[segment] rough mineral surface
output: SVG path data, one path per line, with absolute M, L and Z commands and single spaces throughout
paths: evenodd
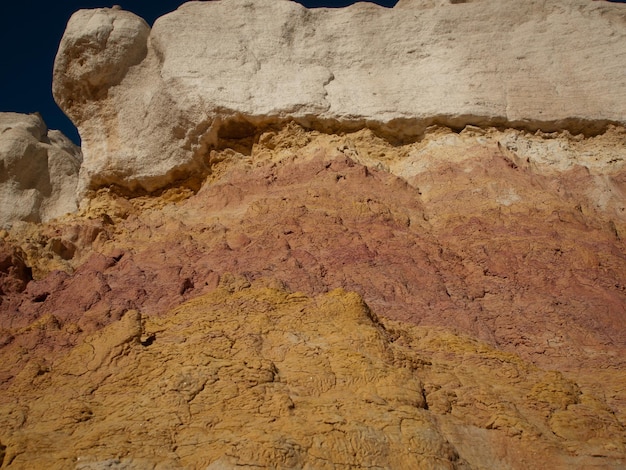
M 565 132 L 548 134 L 469 127 L 458 133 L 445 128 L 431 128 L 420 142 L 395 145 L 367 130 L 339 135 L 308 131 L 292 124 L 245 139 L 229 140 L 227 149 L 211 152 L 212 173 L 193 186 L 177 186 L 157 195 L 130 198 L 108 189 L 91 194 L 79 213 L 45 224 L 18 224 L 2 235 L 0 285 L 8 286 L 0 298 L 0 460 L 6 468 L 389 468 L 576 468 L 617 469 L 626 466 L 626 291 L 625 130 L 617 127 L 590 139 Z
M 393 10 L 363 3 L 343 9 L 308 9 L 288 0 L 222 0 L 187 3 L 156 21 L 152 30 L 136 15 L 117 9 L 81 10 L 69 22 L 56 59 L 53 84 L 55 100 L 79 127 L 85 158 L 81 174 L 81 188 L 96 188 L 111 184 L 154 191 L 206 168 L 209 152 L 221 139 L 251 135 L 256 127 L 292 120 L 322 130 L 356 129 L 367 126 L 397 138 L 419 137 L 427 126 L 435 122 L 460 129 L 467 125 L 503 125 L 520 129 L 596 133 L 611 123 L 626 123 L 626 5 L 585 0 L 511 0 L 449 1 L 401 0 Z
M 550 468 L 591 468 L 599 464 L 616 467 L 624 450 L 624 429 L 601 396 L 583 392 L 577 384 L 557 373 L 538 369 L 514 355 L 499 352 L 479 342 L 438 329 L 417 328 L 379 322 L 357 294 L 336 290 L 312 299 L 300 294 L 229 280 L 212 293 L 184 303 L 160 319 L 146 319 L 133 309 L 114 323 L 88 338 L 51 368 L 32 363 L 19 374 L 3 396 L 12 400 L 11 406 L 0 405 L 0 423 L 8 468 L 92 469 L 107 468 L 159 469 L 190 468 L 444 468 L 538 468 L 550 463 Z
M 26 213 L 0 233 L 0 469 L 159 469 L 287 468 L 292 469 L 623 469 L 626 462 L 626 6 L 592 1 L 401 0 L 392 10 L 365 3 L 339 10 L 309 10 L 286 0 L 190 2 L 150 26 L 136 16 L 119 8 L 78 11 L 70 20 L 55 63 L 54 95 L 79 128 L 86 152 L 76 192 L 67 188 L 76 188 L 77 158 L 60 179 L 57 143 L 36 116 L 1 115 L 0 141 L 7 149 L 0 189 L 17 201 L 37 191 L 63 203 L 82 197 L 78 211 L 45 222 L 41 207 L 7 202 Z
M 39 222 L 49 220 L 77 209 L 77 201 L 76 194 L 79 170 L 82 159 L 81 150 L 59 131 L 49 131 L 40 116 L 36 114 L 0 113 L 0 228 L 5 228 L 17 221 Z

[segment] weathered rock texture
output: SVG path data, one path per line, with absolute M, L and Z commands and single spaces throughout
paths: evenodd
M 4 228 L 17 221 L 39 222 L 48 220 L 77 210 L 77 192 L 78 175 L 82 157 L 80 149 L 61 133 L 54 130 L 49 131 L 40 116 L 36 114 L 0 113 L 0 228 Z
M 392 10 L 364 4 L 341 10 L 307 10 L 292 2 L 223 0 L 189 3 L 149 27 L 139 17 L 119 9 L 80 11 L 71 18 L 55 63 L 54 96 L 79 127 L 85 147 L 78 192 L 85 197 L 78 211 L 43 224 L 35 217 L 0 232 L 0 468 L 156 469 L 185 468 L 435 468 L 439 469 L 622 468 L 626 465 L 626 85 L 624 6 L 584 1 L 402 1 Z M 44 137 L 28 130 L 38 150 Z
M 3 393 L 0 415 L 1 440 L 6 468 L 130 468 L 137 469 L 170 468 L 430 468 L 453 469 L 486 468 L 618 468 L 625 450 L 625 430 L 601 395 L 588 394 L 559 373 L 538 369 L 514 355 L 503 353 L 474 340 L 437 329 L 411 327 L 379 321 L 357 294 L 336 290 L 314 298 L 229 279 L 214 292 L 183 304 L 160 319 L 144 318 L 136 311 L 128 311 L 121 319 L 88 338 L 52 367 L 31 363 Z
M 419 143 L 393 145 L 368 130 L 337 136 L 290 126 L 248 139 L 229 141 L 230 149 L 211 152 L 212 172 L 197 191 L 180 185 L 155 196 L 128 198 L 108 189 L 95 192 L 79 213 L 47 224 L 19 224 L 2 234 L 8 269 L 2 271 L 6 292 L 0 296 L 0 437 L 6 467 L 151 468 L 261 467 L 310 468 L 622 468 L 626 463 L 626 291 L 625 130 L 617 127 L 590 139 L 561 132 L 547 135 L 469 127 L 459 134 L 444 128 L 430 129 Z
M 83 188 L 96 188 L 111 184 L 152 191 L 206 169 L 210 147 L 221 147 L 220 140 L 252 134 L 256 127 L 293 120 L 310 127 L 327 130 L 357 129 L 366 126 L 397 138 L 413 138 L 422 134 L 427 125 L 438 123 L 461 129 L 466 125 L 499 125 L 532 130 L 598 133 L 611 123 L 626 123 L 626 5 L 585 0 L 437 2 L 404 0 L 391 10 L 365 3 L 342 9 L 308 9 L 288 0 L 222 0 L 207 2 L 191 2 L 157 20 L 151 31 L 144 21 L 129 12 L 114 9 L 82 10 L 71 16 L 55 62 L 53 89 L 57 102 L 80 129 L 85 157 L 80 179 Z

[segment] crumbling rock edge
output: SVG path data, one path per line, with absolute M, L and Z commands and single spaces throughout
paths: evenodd
M 210 134 L 207 134 L 208 151 L 229 148 L 233 140 L 255 138 L 267 131 L 278 131 L 294 123 L 307 130 L 317 131 L 326 134 L 335 134 L 339 135 L 357 132 L 366 128 L 393 145 L 405 145 L 420 141 L 431 131 L 438 128 L 446 128 L 458 133 L 469 127 L 485 130 L 493 129 L 503 132 L 510 130 L 540 135 L 558 133 L 589 138 L 604 134 L 611 128 L 624 128 L 623 122 L 608 120 L 593 120 L 582 118 L 569 118 L 553 121 L 509 120 L 505 117 L 466 115 L 435 115 L 424 119 L 412 118 L 396 118 L 387 122 L 364 119 L 325 119 L 319 116 L 281 117 L 245 115 L 233 111 L 223 113 L 212 124 Z

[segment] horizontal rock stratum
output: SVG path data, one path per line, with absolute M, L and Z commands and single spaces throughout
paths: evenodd
M 182 304 L 162 319 L 145 319 L 134 310 L 87 339 L 49 369 L 32 364 L 21 372 L 4 395 L 30 404 L 28 411 L 0 406 L 0 415 L 7 468 L 147 469 L 429 469 L 464 470 L 487 468 L 618 468 L 624 430 L 602 399 L 557 372 L 541 370 L 511 354 L 500 352 L 478 341 L 442 330 L 402 326 L 377 319 L 358 295 L 338 289 L 316 298 L 257 285 L 225 282 L 214 292 Z M 20 426 L 20 411 L 29 417 Z
M 71 17 L 54 65 L 54 98 L 79 128 L 85 159 L 81 172 L 81 188 L 90 189 L 113 184 L 130 189 L 156 190 L 207 168 L 210 148 L 219 147 L 221 140 L 254 134 L 255 129 L 291 120 L 319 130 L 334 131 L 369 127 L 391 137 L 405 139 L 421 135 L 426 127 L 435 123 L 453 127 L 497 125 L 541 131 L 567 130 L 592 134 L 604 130 L 609 123 L 626 124 L 626 5 L 584 0 L 519 1 L 515 0 L 450 1 L 402 0 L 392 10 L 363 2 L 344 9 L 308 9 L 288 0 L 223 0 L 185 3 L 179 9 L 158 19 L 152 29 L 139 17 L 119 9 L 80 10 Z

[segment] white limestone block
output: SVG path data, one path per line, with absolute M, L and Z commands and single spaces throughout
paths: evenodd
M 466 124 L 507 126 L 520 129 L 596 133 L 610 124 L 626 124 L 626 5 L 585 0 L 402 0 L 392 10 L 364 2 L 340 9 L 309 9 L 289 0 L 220 0 L 190 2 L 157 20 L 151 31 L 140 18 L 119 9 L 80 10 L 70 19 L 56 59 L 54 77 L 54 98 L 77 125 L 83 141 L 84 162 L 80 177 L 83 189 L 113 184 L 130 189 L 156 190 L 207 168 L 209 151 L 225 137 L 240 137 L 261 127 L 292 120 L 320 130 L 349 130 L 366 126 L 400 140 L 419 136 L 427 126 L 437 123 L 463 129 Z

